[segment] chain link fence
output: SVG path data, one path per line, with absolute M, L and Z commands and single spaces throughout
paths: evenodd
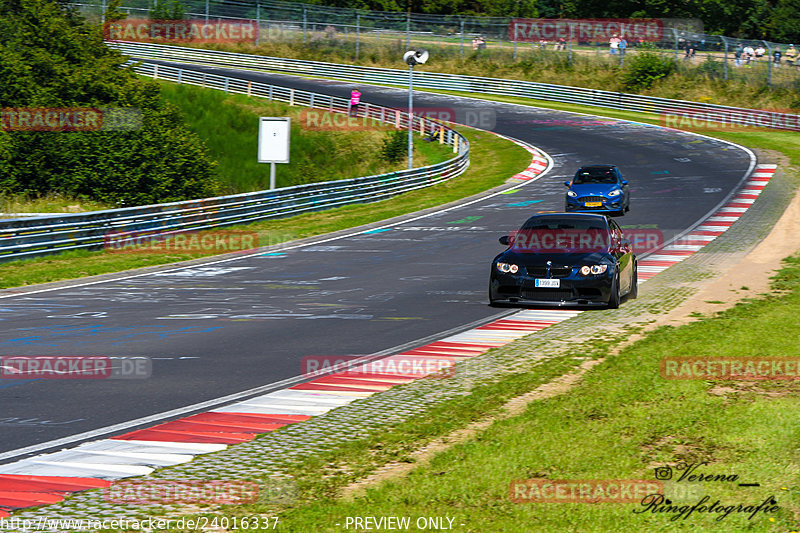
M 675 59 L 679 70 L 697 69 L 712 78 L 800 89 L 800 55 L 793 43 L 779 43 L 761 40 L 738 39 L 703 33 L 701 22 L 695 19 L 649 19 L 659 21 L 659 36 L 645 40 L 630 35 L 626 48 L 611 47 L 607 34 L 593 41 L 577 30 L 584 21 L 552 20 L 569 29 L 560 36 L 543 31 L 541 36 L 521 35 L 515 30 L 515 23 L 524 23 L 525 19 L 372 11 L 269 0 L 242 2 L 231 0 L 182 0 L 184 17 L 212 22 L 234 19 L 249 19 L 255 21 L 258 29 L 255 43 L 278 42 L 307 47 L 325 45 L 350 52 L 354 60 L 380 57 L 382 53 L 393 56 L 412 47 L 424 46 L 440 57 L 482 57 L 499 61 L 520 61 L 537 54 L 559 55 L 569 64 L 579 58 L 611 65 L 623 65 L 626 60 L 643 49 L 654 49 Z M 148 18 L 152 10 L 151 0 L 123 0 L 121 11 L 134 18 Z M 99 3 L 77 3 L 73 4 L 88 17 L 102 20 L 108 3 L 104 0 Z

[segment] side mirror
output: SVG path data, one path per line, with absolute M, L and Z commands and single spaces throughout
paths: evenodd
M 569 181 L 565 181 L 564 184 L 565 186 L 569 188 L 571 186 Z
M 501 244 L 508 246 L 510 244 L 508 235 L 505 235 L 499 238 L 500 245 Z
M 621 183 L 623 186 L 628 184 L 628 181 L 623 179 L 621 182 Z

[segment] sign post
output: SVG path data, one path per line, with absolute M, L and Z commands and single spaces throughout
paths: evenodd
M 290 145 L 290 132 L 291 118 L 285 117 L 259 117 L 258 162 L 263 163 L 270 163 L 270 190 L 276 189 L 276 163 L 289 163 Z

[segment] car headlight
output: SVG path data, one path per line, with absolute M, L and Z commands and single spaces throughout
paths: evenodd
M 609 197 L 613 197 L 618 196 L 622 193 L 622 191 L 618 189 L 617 189 L 610 191 L 608 194 Z
M 500 272 L 507 273 L 518 273 L 519 267 L 515 264 L 510 264 L 501 262 L 497 262 L 496 267 Z
M 597 275 L 607 272 L 608 266 L 606 265 L 583 265 L 579 271 L 582 276 Z
M 567 196 L 574 198 L 578 196 L 574 191 L 567 191 Z

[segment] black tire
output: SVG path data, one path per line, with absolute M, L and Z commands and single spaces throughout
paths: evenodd
M 618 273 L 614 278 L 611 288 L 611 293 L 607 305 L 608 309 L 615 309 L 619 308 L 621 299 L 620 295 L 619 278 Z
M 499 307 L 503 307 L 497 301 L 492 298 L 491 288 L 488 295 L 489 302 L 488 306 L 496 308 Z
M 634 264 L 634 269 L 632 279 L 631 288 L 628 297 L 630 299 L 636 299 L 638 296 L 638 264 Z

